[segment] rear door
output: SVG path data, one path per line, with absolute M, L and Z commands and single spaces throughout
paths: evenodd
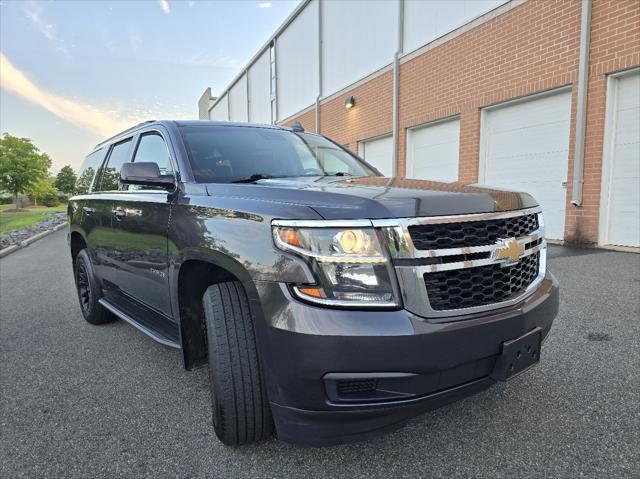
M 147 324 L 170 338 L 178 333 L 173 326 L 165 324 L 171 314 L 171 309 L 168 278 L 168 253 L 167 236 L 172 196 L 165 190 L 161 188 L 140 187 L 120 184 L 117 190 L 113 192 L 112 221 L 110 249 L 113 282 L 118 286 L 119 301 L 133 302 L 135 307 L 141 306 L 148 309 L 149 317 L 153 324 Z M 130 161 L 154 162 L 159 165 L 162 174 L 174 174 L 172 153 L 166 139 L 167 133 L 157 128 L 144 131 L 134 138 Z M 141 318 L 139 310 L 134 317 Z
M 100 253 L 104 251 L 104 233 L 109 231 L 111 224 L 111 201 L 97 190 L 101 168 L 105 155 L 108 151 L 108 147 L 103 147 L 93 152 L 87 156 L 78 174 L 76 185 L 76 198 L 72 203 L 73 207 L 72 216 L 72 229 L 78 229 L 84 233 L 95 273 L 101 279 L 102 267 Z
M 118 186 L 118 177 L 116 173 L 122 163 L 129 161 L 133 139 L 129 137 L 110 145 L 107 154 L 107 159 L 98 172 L 93 184 L 92 193 L 84 211 L 87 220 L 86 224 L 91 226 L 87 232 L 87 243 L 92 254 L 93 266 L 98 277 L 102 280 L 102 286 L 108 290 L 113 288 L 115 281 L 111 250 L 112 244 L 112 226 L 113 192 Z

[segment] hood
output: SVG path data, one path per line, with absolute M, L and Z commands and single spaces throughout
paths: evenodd
M 252 184 L 206 184 L 209 196 L 233 197 L 311 207 L 325 219 L 355 219 L 368 218 L 373 219 L 451 215 L 506 211 L 537 206 L 536 201 L 528 194 L 496 189 L 479 185 L 468 185 L 460 183 L 447 183 L 401 178 L 369 177 L 356 178 L 334 177 L 301 177 L 261 180 Z

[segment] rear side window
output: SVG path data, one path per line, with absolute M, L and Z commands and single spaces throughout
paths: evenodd
M 173 172 L 171 165 L 169 153 L 167 146 L 162 136 L 157 133 L 148 133 L 141 136 L 139 141 L 134 160 L 136 162 L 153 162 L 158 164 L 161 174 L 165 175 Z
M 104 191 L 109 191 L 118 190 L 119 188 L 120 171 L 123 164 L 129 162 L 131 158 L 131 153 L 132 139 L 130 138 L 114 145 L 111 150 L 110 154 L 101 176 L 100 186 L 99 190 Z
M 89 192 L 94 178 L 104 157 L 104 150 L 100 149 L 93 152 L 86 157 L 78 173 L 75 191 L 76 194 L 85 194 Z

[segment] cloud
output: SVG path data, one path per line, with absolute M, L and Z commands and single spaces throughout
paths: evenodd
M 48 22 L 43 16 L 43 7 L 35 2 L 29 1 L 24 3 L 23 11 L 28 19 L 36 30 L 44 36 L 55 49 L 57 51 L 69 59 L 73 57 L 65 45 L 64 39 L 60 38 L 54 25 Z
M 131 124 L 127 121 L 105 113 L 103 109 L 68 98 L 43 89 L 27 77 L 25 73 L 19 69 L 0 51 L 0 68 L 2 75 L 0 86 L 7 91 L 16 95 L 51 112 L 56 116 L 79 127 L 99 134 L 106 137 L 123 130 Z
M 269 8 L 272 7 L 272 3 L 270 2 L 262 2 L 258 4 L 258 8 L 263 9 Z
M 159 2 L 160 7 L 164 14 L 170 14 L 170 8 L 168 0 L 159 0 L 158 4 Z

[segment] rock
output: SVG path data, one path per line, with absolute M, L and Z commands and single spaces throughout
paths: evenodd
M 58 225 L 67 222 L 67 216 L 65 212 L 60 212 L 52 215 L 45 220 L 37 224 L 28 226 L 17 230 L 10 231 L 0 236 L 0 249 L 2 249 L 12 245 L 16 245 L 37 234 L 51 229 Z

